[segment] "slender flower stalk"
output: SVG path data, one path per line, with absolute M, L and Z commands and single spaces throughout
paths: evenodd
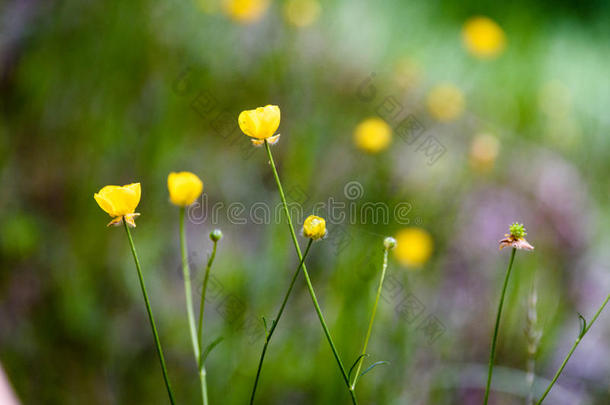
M 195 361 L 198 367 L 199 374 L 202 393 L 202 400 L 204 405 L 208 405 L 206 374 L 202 374 L 199 366 L 200 362 L 200 345 L 197 332 L 193 307 L 191 280 L 190 270 L 190 266 L 188 262 L 187 247 L 185 227 L 185 207 L 180 207 L 180 237 L 182 264 L 185 291 L 185 295 L 187 315 L 193 350 Z
M 396 242 L 394 238 L 386 238 L 384 241 L 384 249 L 382 269 L 377 291 L 376 298 L 374 303 L 372 312 L 363 346 L 361 354 L 357 361 L 358 364 L 353 382 L 349 390 L 354 391 L 359 378 L 360 372 L 364 358 L 365 357 L 368 344 L 372 331 L 373 324 L 377 309 L 388 264 L 388 256 L 389 250 L 396 246 Z
M 309 276 L 305 263 L 303 263 L 301 267 L 314 306 L 320 322 L 328 342 L 339 367 L 343 379 L 350 393 L 353 405 L 357 404 L 355 393 L 351 389 L 347 373 L 333 341 L 325 321 Z M 286 216 L 293 243 L 299 260 L 303 262 L 303 257 L 292 222 L 286 199 L 273 158 L 270 148 L 268 140 L 264 138 L 264 143 L 281 199 Z
M 213 247 L 212 252 L 208 259 L 205 271 L 202 285 L 199 316 L 198 325 L 197 335 L 200 355 L 199 360 L 199 368 L 203 368 L 202 359 L 202 340 L 203 322 L 203 318 L 205 306 L 205 299 L 209 277 L 210 271 L 216 255 L 218 241 L 222 238 L 222 234 L 220 230 L 216 229 L 210 235 L 210 237 L 213 242 Z
M 128 237 L 129 242 L 136 267 L 142 292 L 144 299 L 156 347 L 157 352 L 160 362 L 164 380 L 168 394 L 171 405 L 175 405 L 174 397 L 169 380 L 164 357 L 161 345 L 149 300 L 144 281 L 139 260 L 136 252 L 135 247 L 128 225 L 129 223 L 127 218 L 123 218 L 123 224 Z
M 496 346 L 499 327 L 504 301 L 506 291 L 516 252 L 517 248 L 513 247 L 511 253 L 511 255 L 503 286 L 500 300 L 498 308 L 496 320 L 492 341 L 489 362 L 488 372 L 484 402 L 485 405 L 488 403 L 490 389 L 493 371 L 493 368 L 495 357 Z
M 592 319 L 590 323 L 587 324 L 581 316 L 581 321 L 584 322 L 582 326 L 581 330 L 577 338 L 574 343 L 560 367 L 554 376 L 552 380 L 539 400 L 538 399 L 537 405 L 541 404 L 547 396 L 567 364 L 572 355 L 584 336 L 586 335 L 593 325 L 607 304 L 610 299 L 610 293 L 604 301 Z
M 185 207 L 180 207 L 180 235 L 181 253 L 183 274 L 185 290 L 186 307 L 192 344 L 196 360 L 199 358 L 199 346 L 197 342 L 197 333 L 195 325 L 195 320 L 193 306 L 191 282 L 190 267 L 188 260 L 185 226 Z
M 505 238 L 499 241 L 499 249 L 506 247 L 512 248 L 510 259 L 506 274 L 498 307 L 495 326 L 493 334 L 490 354 L 488 371 L 484 401 L 484 405 L 488 404 L 494 364 L 497 340 L 501 316 L 506 292 L 515 256 L 517 250 L 523 250 L 530 251 L 535 249 L 525 238 L 527 234 L 524 224 L 514 223 L 509 226 L 509 233 L 505 234 Z
M 205 305 L 205 298 L 210 270 L 216 255 L 218 241 L 222 238 L 222 233 L 220 230 L 216 229 L 209 235 L 213 242 L 213 249 L 207 263 L 202 287 L 200 303 L 200 308 L 197 333 L 197 342 L 199 349 L 199 354 L 197 359 L 202 391 L 202 396 L 205 404 L 207 404 L 207 386 L 206 379 L 207 373 L 204 362 L 205 362 L 205 354 L 202 347 L 203 320 Z
M 185 225 L 185 213 L 186 207 L 192 204 L 201 194 L 203 190 L 203 183 L 197 175 L 190 172 L 185 171 L 181 172 L 171 172 L 168 176 L 167 182 L 170 200 L 175 205 L 179 207 L 180 211 L 179 217 L 180 237 L 181 253 L 187 315 L 189 326 L 195 361 L 197 365 L 200 379 L 202 394 L 202 400 L 204 405 L 208 405 L 206 375 L 205 371 L 200 367 L 201 361 L 201 346 L 199 336 L 196 328 L 192 295 L 191 279 L 190 268 L 188 258 Z
M 270 340 L 278 324 L 294 286 L 306 257 L 314 240 L 310 239 L 299 265 L 293 275 L 291 282 L 282 302 L 281 306 L 266 335 L 265 342 L 261 354 L 250 400 L 251 405 L 253 404 L 264 360 Z

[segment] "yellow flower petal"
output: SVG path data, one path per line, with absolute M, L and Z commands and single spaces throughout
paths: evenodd
M 94 198 L 102 210 L 109 214 L 112 218 L 117 216 L 115 209 L 110 200 L 100 193 L 94 193 Z
M 281 115 L 279 107 L 274 105 L 268 105 L 264 107 L 259 107 L 253 110 L 246 110 L 239 114 L 238 121 L 240 128 L 244 134 L 257 139 L 265 139 L 273 136 L 278 128 L 280 123 L 280 119 Z
M 137 207 L 139 203 L 141 196 L 141 187 L 140 183 L 133 183 L 123 187 L 127 190 L 125 197 L 126 199 L 127 209 L 129 213 L 133 213 Z
M 170 196 L 170 200 L 173 204 L 184 207 L 192 204 L 201 194 L 203 190 L 203 184 L 199 177 L 190 172 L 181 172 L 177 173 L 173 172 L 168 175 L 168 188 Z

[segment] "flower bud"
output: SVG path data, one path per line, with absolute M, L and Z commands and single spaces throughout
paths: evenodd
M 326 224 L 324 219 L 320 217 L 314 215 L 310 215 L 305 221 L 303 227 L 302 232 L 305 237 L 310 238 L 314 240 L 318 240 L 326 236 Z
M 397 243 L 395 238 L 391 237 L 386 237 L 384 240 L 384 246 L 386 250 L 388 250 L 393 249 L 396 245 Z
M 223 236 L 222 231 L 219 229 L 214 229 L 210 234 L 210 239 L 214 242 L 218 242 Z

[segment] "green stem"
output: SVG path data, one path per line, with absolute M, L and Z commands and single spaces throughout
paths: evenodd
M 181 250 L 182 266 L 184 282 L 185 292 L 186 308 L 194 354 L 197 360 L 199 357 L 199 346 L 197 343 L 197 336 L 195 326 L 193 307 L 191 283 L 190 267 L 188 261 L 187 247 L 185 227 L 185 207 L 180 207 L 180 240 Z
M 205 274 L 202 286 L 199 316 L 197 334 L 197 340 L 199 349 L 198 366 L 200 376 L 203 400 L 205 405 L 208 403 L 207 394 L 207 388 L 206 377 L 207 373 L 203 359 L 202 340 L 203 320 L 205 305 L 205 297 L 209 278 L 210 270 L 216 254 L 218 241 L 214 240 L 213 243 L 213 249 L 206 266 Z
M 254 384 L 250 400 L 250 404 L 252 405 L 254 402 L 255 395 L 261 372 L 263 363 L 269 343 L 282 315 L 299 273 L 304 262 L 308 254 L 313 241 L 313 239 L 310 239 L 304 254 L 293 276 L 288 289 L 284 297 L 276 318 L 273 321 L 271 327 L 267 333 L 263 349 L 261 353 Z
M 382 288 L 387 268 L 388 260 L 388 253 L 389 249 L 385 247 L 384 252 L 382 270 L 380 279 L 374 304 L 373 309 L 365 339 L 361 354 L 358 360 L 358 364 L 353 382 L 350 389 L 353 391 L 356 385 L 359 378 L 359 375 L 372 331 L 373 324 L 382 290 Z
M 186 307 L 192 344 L 196 363 L 198 366 L 198 370 L 200 377 L 200 381 L 202 388 L 202 400 L 204 405 L 207 405 L 208 401 L 207 396 L 207 389 L 205 375 L 202 375 L 199 367 L 200 355 L 200 346 L 198 342 L 193 309 L 192 291 L 191 284 L 190 266 L 188 260 L 185 224 L 185 208 L 180 206 L 180 216 L 179 220 L 180 228 L 180 239 L 182 264 L 185 292 Z
M 506 291 L 508 283 L 516 252 L 516 248 L 513 248 L 511 254 L 510 260 L 506 274 L 500 299 L 492 341 L 488 372 L 485 395 L 484 400 L 484 404 L 487 405 L 489 397 L 491 383 L 493 371 L 493 366 L 495 358 L 495 353 L 498 333 L 502 310 Z
M 209 258 L 206 266 L 204 278 L 202 286 L 199 315 L 197 335 L 198 339 L 200 356 L 199 359 L 199 365 L 200 369 L 203 366 L 202 361 L 202 340 L 203 322 L 203 318 L 205 306 L 205 299 L 208 282 L 209 278 L 210 270 L 216 255 L 218 241 L 213 241 L 213 247 L 212 252 Z
M 353 405 L 357 404 L 355 393 L 350 389 L 350 385 L 348 377 L 342 362 L 333 341 L 323 316 L 319 305 L 305 264 L 303 262 L 302 269 L 309 292 L 317 314 L 324 332 L 341 372 L 344 381 L 350 393 Z M 293 243 L 300 262 L 303 258 L 288 208 L 287 203 L 275 164 L 270 150 L 269 143 L 265 139 L 265 146 L 269 160 L 282 202 L 287 219 Z
M 139 261 L 131 234 L 125 218 L 123 218 L 123 222 L 128 238 L 134 260 L 136 266 L 140 284 L 146 307 L 156 347 L 157 352 L 160 362 L 164 380 L 171 405 L 175 404 L 173 393 L 170 384 L 164 357 L 155 322 L 146 289 Z
M 537 405 L 540 405 L 546 397 L 564 369 L 572 355 L 584 336 L 591 328 L 610 299 L 610 293 L 604 301 L 589 324 L 577 338 L 557 372 L 542 396 L 537 403 Z

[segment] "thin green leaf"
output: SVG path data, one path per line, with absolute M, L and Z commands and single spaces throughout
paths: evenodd
M 351 367 L 348 374 L 348 381 L 351 381 L 351 374 L 353 370 L 357 365 L 361 358 L 366 357 L 370 356 L 369 355 L 365 353 L 366 354 L 362 354 L 359 356 L 357 358 Z
M 361 377 L 378 365 L 385 364 L 391 364 L 387 361 L 379 361 L 374 363 L 361 373 L 359 377 Z
M 268 330 L 266 318 L 263 316 L 262 315 L 262 319 L 264 326 L 266 334 L 267 332 L 268 334 Z
M 214 348 L 216 346 L 224 339 L 223 337 L 219 337 L 216 339 L 208 345 L 202 354 L 202 358 L 201 362 L 202 366 L 210 353 Z
M 585 335 L 587 328 L 587 323 L 586 319 L 581 315 L 583 314 L 578 313 L 579 320 L 580 324 L 580 327 L 579 338 L 581 338 Z

